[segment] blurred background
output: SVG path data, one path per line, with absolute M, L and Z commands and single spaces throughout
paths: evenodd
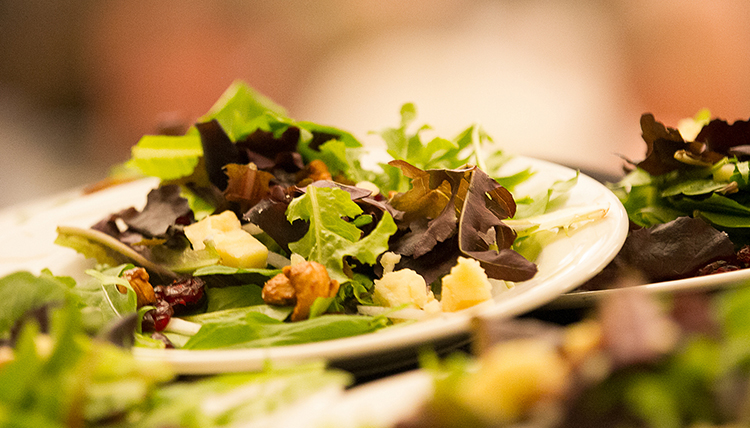
M 287 108 L 292 118 L 317 121 L 347 129 L 364 138 L 369 131 L 399 124 L 398 108 L 405 102 L 417 103 L 419 123 L 430 123 L 441 136 L 452 137 L 472 123 L 480 122 L 504 150 L 555 161 L 603 176 L 619 176 L 623 156 L 637 160 L 645 155 L 638 122 L 641 112 L 653 112 L 657 119 L 670 126 L 704 108 L 729 121 L 750 118 L 750 2 L 739 0 L 691 1 L 601 0 L 376 0 L 335 0 L 270 2 L 231 0 L 114 0 L 103 2 L 91 0 L 0 0 L 0 208 L 103 179 L 110 167 L 127 159 L 132 145 L 164 121 L 179 120 L 189 123 L 206 111 L 233 80 L 240 78 Z

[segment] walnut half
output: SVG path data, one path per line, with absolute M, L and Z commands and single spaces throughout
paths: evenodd
M 331 280 L 325 267 L 319 263 L 306 261 L 282 268 L 282 273 L 268 280 L 263 288 L 262 297 L 266 303 L 276 305 L 286 305 L 295 304 L 291 317 L 291 321 L 300 321 L 308 318 L 312 304 L 319 297 L 327 298 L 335 296 L 339 288 L 339 282 Z
M 156 297 L 152 286 L 149 281 L 149 275 L 145 269 L 141 267 L 137 267 L 124 271 L 122 275 L 129 283 L 136 293 L 137 299 L 137 306 L 140 307 L 156 302 Z M 119 285 L 117 289 L 121 292 L 125 292 Z

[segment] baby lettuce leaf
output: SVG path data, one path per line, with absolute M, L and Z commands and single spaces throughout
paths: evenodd
M 13 326 L 26 312 L 43 306 L 50 303 L 60 303 L 71 296 L 71 284 L 53 276 L 48 272 L 43 272 L 39 277 L 27 272 L 15 272 L 0 279 L 0 338 L 5 337 Z
M 734 257 L 734 246 L 726 234 L 715 229 L 701 219 L 686 217 L 680 217 L 675 220 L 649 228 L 644 228 L 631 231 L 628 238 L 618 256 L 628 265 L 636 267 L 642 271 L 650 280 L 657 281 L 683 278 L 694 274 L 700 268 L 716 260 Z
M 206 428 L 248 426 L 290 426 L 289 417 L 309 403 L 333 403 L 354 380 L 352 376 L 346 372 L 328 369 L 324 362 L 315 361 L 289 365 L 269 366 L 258 372 L 229 374 L 193 379 L 189 382 L 176 382 L 158 389 L 153 395 L 147 412 L 136 421 L 139 428 L 161 428 L 171 426 L 179 426 L 185 428 Z M 315 421 L 317 411 L 302 416 L 309 420 Z
M 396 226 L 390 214 L 386 212 L 371 233 L 363 237 L 360 229 L 346 219 L 354 219 L 364 212 L 351 198 L 349 193 L 336 187 L 332 188 L 313 186 L 308 186 L 304 195 L 294 199 L 289 205 L 286 215 L 289 223 L 300 219 L 309 223 L 308 231 L 300 240 L 289 244 L 290 250 L 303 256 L 306 260 L 315 261 L 324 265 L 332 279 L 344 283 L 350 279 L 344 270 L 346 257 L 353 257 L 362 263 L 374 265 L 379 255 L 388 249 L 388 239 L 396 230 Z
M 286 116 L 286 110 L 250 87 L 243 81 L 235 80 L 226 90 L 204 116 L 200 118 L 197 122 L 207 122 L 215 119 L 227 133 L 230 138 L 235 141 L 248 134 L 248 124 L 268 113 L 282 117 Z
M 203 152 L 199 134 L 193 130 L 182 136 L 150 135 L 143 136 L 131 150 L 131 159 L 127 162 L 128 166 L 137 170 L 146 175 L 157 177 L 163 180 L 172 180 L 191 175 L 198 164 Z
M 473 125 L 461 132 L 458 136 L 451 140 L 440 137 L 435 137 L 428 141 L 423 141 L 423 132 L 432 129 L 427 125 L 419 126 L 413 133 L 408 130 L 416 119 L 417 113 L 415 105 L 411 103 L 406 103 L 400 108 L 401 119 L 399 128 L 386 128 L 378 133 L 386 143 L 387 153 L 394 159 L 406 162 L 422 170 L 437 169 L 444 169 L 448 170 L 457 169 L 471 163 L 477 165 L 486 171 L 482 149 L 483 145 L 493 142 L 491 138 L 479 125 Z M 386 174 L 378 178 L 377 183 L 384 192 L 392 191 L 405 192 L 409 189 L 409 182 L 408 178 L 399 167 L 389 164 L 380 164 Z M 494 156 L 492 166 L 497 167 L 501 162 L 496 162 L 502 157 Z
M 491 278 L 519 281 L 530 279 L 536 272 L 536 266 L 511 249 L 516 233 L 501 221 L 515 215 L 516 205 L 511 194 L 485 173 L 476 167 L 454 170 L 432 170 L 424 171 L 403 161 L 394 160 L 391 165 L 401 168 L 405 176 L 412 178 L 412 189 L 405 193 L 396 195 L 390 202 L 396 209 L 404 211 L 403 220 L 399 222 L 400 233 L 392 239 L 391 250 L 403 256 L 397 267 L 414 269 L 430 283 L 447 273 L 461 255 L 478 259 Z
M 479 169 L 474 169 L 461 212 L 459 223 L 459 248 L 461 252 L 479 261 L 489 277 L 512 281 L 523 281 L 532 278 L 537 272 L 536 266 L 511 248 L 516 237 L 516 233 L 501 221 L 514 215 L 516 206 L 511 194 Z
M 206 312 L 212 312 L 227 309 L 265 304 L 261 296 L 262 288 L 260 285 L 252 284 L 243 284 L 243 285 L 223 287 L 206 287 L 205 292 L 207 296 L 207 305 Z
M 306 320 L 293 323 L 286 323 L 257 312 L 248 312 L 245 317 L 233 323 L 224 322 L 204 324 L 198 332 L 188 340 L 183 349 L 251 348 L 277 346 L 307 343 L 353 336 L 373 332 L 387 325 L 387 319 L 383 317 L 353 316 L 347 315 L 325 315 Z
M 259 313 L 279 321 L 284 321 L 291 313 L 294 307 L 266 305 L 261 299 L 261 303 L 248 306 L 239 306 L 188 316 L 182 317 L 184 320 L 200 324 L 229 324 L 244 323 L 247 316 L 251 313 Z

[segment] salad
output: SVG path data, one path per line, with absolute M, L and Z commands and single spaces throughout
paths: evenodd
M 608 286 L 618 266 L 637 267 L 646 281 L 655 282 L 742 269 L 750 266 L 750 152 L 750 121 L 737 121 L 732 124 L 718 118 L 712 118 L 709 111 L 703 110 L 694 117 L 681 121 L 678 128 L 667 127 L 648 113 L 641 116 L 642 137 L 646 145 L 646 158 L 639 162 L 629 161 L 630 171 L 619 182 L 608 184 L 625 206 L 631 223 L 631 229 L 625 244 L 613 263 L 597 278 L 584 285 L 583 289 L 594 289 Z
M 630 287 L 634 278 L 622 278 L 622 292 L 601 300 L 593 311 L 565 326 L 529 318 L 510 320 L 506 323 L 478 323 L 475 339 L 477 356 L 456 354 L 441 360 L 430 354 L 424 356 L 422 365 L 433 383 L 429 398 L 395 426 L 402 428 L 471 426 L 476 427 L 526 426 L 531 427 L 724 427 L 747 426 L 750 421 L 747 414 L 750 351 L 748 333 L 750 287 L 739 287 L 715 293 L 702 292 L 675 294 L 661 301 L 637 288 Z
M 516 200 L 510 191 L 535 173 L 527 169 L 509 177 L 493 177 L 508 156 L 501 151 L 485 154 L 491 139 L 478 125 L 469 127 L 452 140 L 436 137 L 428 139 L 429 126 L 411 130 L 417 112 L 412 104 L 402 106 L 400 126 L 379 132 L 387 147 L 388 160 L 367 169 L 360 160 L 371 155 L 353 135 L 338 128 L 290 119 L 284 109 L 241 82 L 234 82 L 208 112 L 183 133 L 144 136 L 133 149 L 127 170 L 159 179 L 159 185 L 148 193 L 145 207 L 116 211 L 88 229 L 59 225 L 56 243 L 73 249 L 99 263 L 82 282 L 46 271 L 38 277 L 23 272 L 6 277 L 0 291 L 9 303 L 0 320 L 0 332 L 5 338 L 28 310 L 72 299 L 80 306 L 86 331 L 95 334 L 117 324 L 130 326 L 133 336 L 126 334 L 121 344 L 158 348 L 207 349 L 254 348 L 320 341 L 369 333 L 392 325 L 461 310 L 491 299 L 494 285 L 511 287 L 536 275 L 535 256 L 543 245 L 567 230 L 604 216 L 607 210 L 597 206 L 550 214 L 576 182 L 577 176 L 543 189 L 536 195 Z

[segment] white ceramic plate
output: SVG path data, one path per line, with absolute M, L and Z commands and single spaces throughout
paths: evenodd
M 208 350 L 204 351 L 135 349 L 134 353 L 140 359 L 161 361 L 171 365 L 178 373 L 197 374 L 254 370 L 261 368 L 267 359 L 284 362 L 324 358 L 334 365 L 361 375 L 381 373 L 414 363 L 420 346 L 427 345 L 441 351 L 448 351 L 468 342 L 471 317 L 480 313 L 485 317 L 500 318 L 518 315 L 546 304 L 594 276 L 617 254 L 627 234 L 627 216 L 618 199 L 604 185 L 582 174 L 563 207 L 609 204 L 609 211 L 604 218 L 579 228 L 544 248 L 537 261 L 539 272 L 532 280 L 515 284 L 511 290 L 497 283 L 493 301 L 459 312 L 361 336 L 316 343 L 244 350 Z M 0 212 L 0 243 L 0 276 L 18 270 L 29 270 L 35 273 L 47 267 L 56 275 L 69 275 L 80 279 L 84 269 L 92 264 L 71 250 L 54 245 L 56 225 L 88 227 L 108 214 L 132 206 L 142 208 L 149 190 L 158 183 L 150 179 L 125 184 L 85 196 L 74 192 Z M 537 173 L 513 195 L 519 198 L 532 189 L 546 188 L 555 181 L 573 177 L 575 172 L 562 166 L 529 158 L 517 157 L 504 166 L 503 174 L 508 174 L 530 167 Z
M 750 269 L 732 271 L 704 276 L 639 285 L 628 287 L 642 290 L 650 294 L 666 294 L 697 291 L 705 291 L 747 285 L 750 280 Z M 605 289 L 592 291 L 572 291 L 561 295 L 543 308 L 554 310 L 584 308 L 592 306 L 604 298 L 614 296 L 625 289 Z

